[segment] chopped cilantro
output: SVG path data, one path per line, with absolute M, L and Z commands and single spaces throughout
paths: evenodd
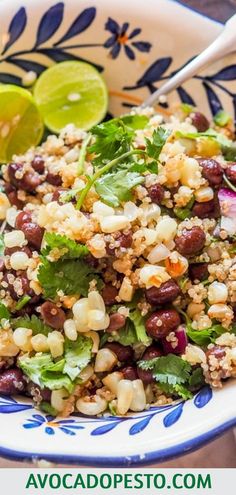
M 91 132 L 96 141 L 89 147 L 89 152 L 94 153 L 98 156 L 92 161 L 97 165 L 103 164 L 129 151 L 132 140 L 134 136 L 135 130 L 144 128 L 148 121 L 147 116 L 135 115 L 129 115 L 122 117 L 113 119 L 95 126 Z
M 76 342 L 66 341 L 65 346 L 65 356 L 56 362 L 53 361 L 52 356 L 48 353 L 44 353 L 38 354 L 32 357 L 25 355 L 19 358 L 19 366 L 24 372 L 33 382 L 41 387 L 46 387 L 52 390 L 56 390 L 64 388 L 70 393 L 72 392 L 74 387 L 73 383 L 90 360 L 91 356 L 92 343 L 91 339 L 87 338 L 80 334 Z
M 190 375 L 191 367 L 189 363 L 185 361 L 180 357 L 173 354 L 168 354 L 170 355 L 158 357 L 148 361 L 140 361 L 139 364 L 140 367 L 145 370 L 150 370 L 153 372 L 153 376 L 157 382 L 163 383 L 171 385 L 182 384 L 188 382 Z
M 72 381 L 74 381 L 82 370 L 86 367 L 91 358 L 91 352 L 93 343 L 91 339 L 86 337 L 83 335 L 79 334 L 76 341 L 71 341 L 67 339 L 65 343 L 65 364 L 63 369 L 63 373 L 65 373 L 69 376 Z
M 30 357 L 27 355 L 22 356 L 18 361 L 19 366 L 28 377 L 36 384 L 43 388 L 46 387 L 52 390 L 57 390 L 63 388 L 65 388 L 70 394 L 73 390 L 74 386 L 71 380 L 67 374 L 63 374 L 63 370 L 65 363 L 65 359 L 61 359 L 56 363 L 54 363 L 50 354 L 48 353 L 43 353 Z
M 52 249 L 58 249 L 62 254 L 61 259 L 76 259 L 86 255 L 90 252 L 87 247 L 74 241 L 63 235 L 61 235 L 51 232 L 46 232 L 44 236 L 44 240 L 47 246 L 42 249 L 42 255 L 47 256 Z
M 1 302 L 0 303 L 0 321 L 1 319 L 5 319 L 9 320 L 10 318 L 10 313 L 7 307 Z
M 62 291 L 66 295 L 78 295 L 87 296 L 90 282 L 95 279 L 98 284 L 98 288 L 101 288 L 101 280 L 96 273 L 95 269 L 86 264 L 85 262 L 79 259 L 77 260 L 70 259 L 57 261 L 53 263 L 48 261 L 47 259 L 43 257 L 42 262 L 39 267 L 38 276 L 38 280 L 42 287 L 45 299 L 55 299 L 59 291 Z
M 177 396 L 183 398 L 184 400 L 191 399 L 193 396 L 192 392 L 185 386 L 183 384 L 179 384 L 171 385 L 167 383 L 159 383 L 158 385 L 161 390 L 166 394 Z
M 107 174 L 98 179 L 95 185 L 96 192 L 97 192 L 104 202 L 114 207 L 118 207 L 122 202 L 132 200 L 132 189 L 136 186 L 144 181 L 144 177 L 135 172 L 127 172 L 127 170 L 121 170 L 114 173 Z
M 189 386 L 192 391 L 197 390 L 202 387 L 205 383 L 205 381 L 202 368 L 200 367 L 197 368 L 193 370 L 189 380 Z
M 166 141 L 170 134 L 170 131 L 163 128 L 164 127 L 160 127 L 154 131 L 152 136 L 152 140 L 148 139 L 146 139 L 146 151 L 149 157 L 155 159 L 153 160 L 158 160 L 163 147 Z

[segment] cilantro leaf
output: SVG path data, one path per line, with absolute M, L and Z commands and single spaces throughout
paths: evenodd
M 0 321 L 1 319 L 5 319 L 9 320 L 10 318 L 10 313 L 7 307 L 1 302 L 0 303 Z
M 196 132 L 190 133 L 186 132 L 178 131 L 175 133 L 177 137 L 190 139 L 207 138 L 212 139 L 217 142 L 222 149 L 222 150 L 226 150 L 231 147 L 234 143 L 223 134 L 214 130 L 214 129 L 210 128 L 206 131 L 202 132 Z
M 76 260 L 71 259 L 58 261 L 53 263 L 48 261 L 46 258 L 42 258 L 42 262 L 39 267 L 38 276 L 38 280 L 42 287 L 46 299 L 55 299 L 59 291 L 61 291 L 66 295 L 70 295 L 79 294 L 83 296 L 87 296 L 90 282 L 95 279 L 98 284 L 98 288 L 101 288 L 101 280 L 96 273 L 95 269 L 91 267 L 81 260 L 80 259 Z
M 190 377 L 189 382 L 189 386 L 191 389 L 192 390 L 197 390 L 202 387 L 205 383 L 205 381 L 202 368 L 201 367 L 197 367 L 199 368 L 194 369 Z
M 152 142 L 151 140 L 146 138 L 146 149 L 148 156 L 156 160 L 158 160 L 163 147 L 166 141 L 170 134 L 170 131 L 163 128 L 164 127 L 159 127 L 158 129 L 154 130 L 152 137 Z
M 227 331 L 225 329 L 222 325 L 218 324 L 212 325 L 213 326 L 207 329 L 199 330 L 192 329 L 191 323 L 187 324 L 187 334 L 190 339 L 191 340 L 198 345 L 204 347 L 211 343 L 214 343 L 217 337 L 218 337 Z
M 185 361 L 180 357 L 173 354 L 168 354 L 170 355 L 158 357 L 148 361 L 140 361 L 139 364 L 140 367 L 145 370 L 152 370 L 153 376 L 157 382 L 163 383 L 167 383 L 171 385 L 181 384 L 187 382 L 189 379 L 191 368 L 190 364 Z
M 96 191 L 103 200 L 105 202 L 110 205 L 114 207 L 118 207 L 121 203 L 125 201 L 129 201 L 132 197 L 132 189 L 136 186 L 144 181 L 144 177 L 135 172 L 127 172 L 127 170 L 121 170 L 115 173 L 109 173 L 103 176 L 95 182 L 95 187 Z
M 2 234 L 0 234 L 0 256 L 3 256 L 4 254 L 5 245 L 4 244 L 4 235 Z
M 130 310 L 128 318 L 133 325 L 135 331 L 136 337 L 136 341 L 143 343 L 144 345 L 148 345 L 151 343 L 151 339 L 148 336 L 146 332 L 145 323 L 146 317 L 142 316 L 141 311 L 137 308 L 133 310 Z
M 71 341 L 67 339 L 65 343 L 65 364 L 63 370 L 63 372 L 67 374 L 70 378 L 73 381 L 85 367 L 89 362 L 91 358 L 92 340 L 80 334 L 75 342 Z
M 137 115 L 125 115 L 125 116 L 107 121 L 97 125 L 91 130 L 92 134 L 95 138 L 95 142 L 89 147 L 89 152 L 96 153 L 97 157 L 92 161 L 97 165 L 104 163 L 128 151 L 129 151 L 132 140 L 134 136 L 135 130 L 144 128 L 148 121 L 147 116 Z
M 46 336 L 52 331 L 53 331 L 53 328 L 47 325 L 39 318 L 35 315 L 33 315 L 30 317 L 27 315 L 21 317 L 15 318 L 11 320 L 11 325 L 13 329 L 15 329 L 19 327 L 28 328 L 32 330 L 33 335 L 42 334 Z
M 53 232 L 46 232 L 44 236 L 44 240 L 46 243 L 46 247 L 41 250 L 43 256 L 47 256 L 52 249 L 58 249 L 61 254 L 61 259 L 74 259 L 79 258 L 88 254 L 89 252 L 88 248 L 84 245 L 80 244 L 75 241 L 68 238 L 64 235 L 60 235 Z
M 63 388 L 65 388 L 70 394 L 73 390 L 74 386 L 71 380 L 67 374 L 63 374 L 63 368 L 65 364 L 65 359 L 62 359 L 56 363 L 53 362 L 52 357 L 49 353 L 42 353 L 44 354 L 37 355 L 33 357 L 26 355 L 19 358 L 18 363 L 19 366 L 23 371 L 34 383 L 38 385 L 42 388 L 46 387 L 52 390 L 57 390 Z
M 185 386 L 183 384 L 179 384 L 171 385 L 167 383 L 159 383 L 158 385 L 161 390 L 166 394 L 173 395 L 175 395 L 184 399 L 184 400 L 191 399 L 193 396 L 192 392 Z
M 236 143 L 234 142 L 230 142 L 229 140 L 229 144 L 222 146 L 222 152 L 224 156 L 224 158 L 228 161 L 236 161 Z
M 92 129 L 92 135 L 96 137 L 95 143 L 92 144 L 89 148 L 89 153 L 96 153 L 97 157 L 93 161 L 94 164 L 99 165 L 112 159 L 128 151 L 133 137 L 134 131 L 125 126 L 121 119 L 112 119 L 112 120 L 99 124 Z
M 144 129 L 148 122 L 149 122 L 149 118 L 147 116 L 143 115 L 135 114 L 133 115 L 129 114 L 128 114 L 121 117 L 120 118 L 126 126 L 134 130 Z

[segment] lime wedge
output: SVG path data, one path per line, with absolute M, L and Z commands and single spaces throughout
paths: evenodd
M 83 62 L 73 61 L 67 61 L 55 65 L 44 71 L 37 81 L 34 88 L 34 94 L 35 100 L 44 118 L 45 125 L 52 131 L 57 133 L 69 123 L 73 123 L 79 128 L 87 130 L 101 121 L 106 114 L 108 102 L 108 92 L 104 80 L 96 69 L 89 64 Z
M 22 154 L 29 148 L 38 144 L 42 138 L 44 127 L 42 118 L 30 92 L 17 86 L 11 85 L 0 85 L 0 162 L 6 162 L 11 160 L 14 154 Z

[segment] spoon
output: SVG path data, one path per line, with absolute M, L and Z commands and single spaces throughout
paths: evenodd
M 187 80 L 195 75 L 206 66 L 226 55 L 236 51 L 236 13 L 226 23 L 223 30 L 220 34 L 205 50 L 192 60 L 151 95 L 142 103 L 141 108 L 152 106 L 156 103 L 160 96 L 166 95 L 175 89 Z

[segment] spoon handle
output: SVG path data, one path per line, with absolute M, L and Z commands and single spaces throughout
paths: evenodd
M 158 89 L 151 95 L 144 102 L 141 106 L 143 108 L 153 106 L 161 95 L 166 95 L 196 74 L 205 67 L 218 59 L 236 50 L 236 14 L 230 18 L 226 24 L 223 30 L 220 34 L 205 50 L 192 60 Z

